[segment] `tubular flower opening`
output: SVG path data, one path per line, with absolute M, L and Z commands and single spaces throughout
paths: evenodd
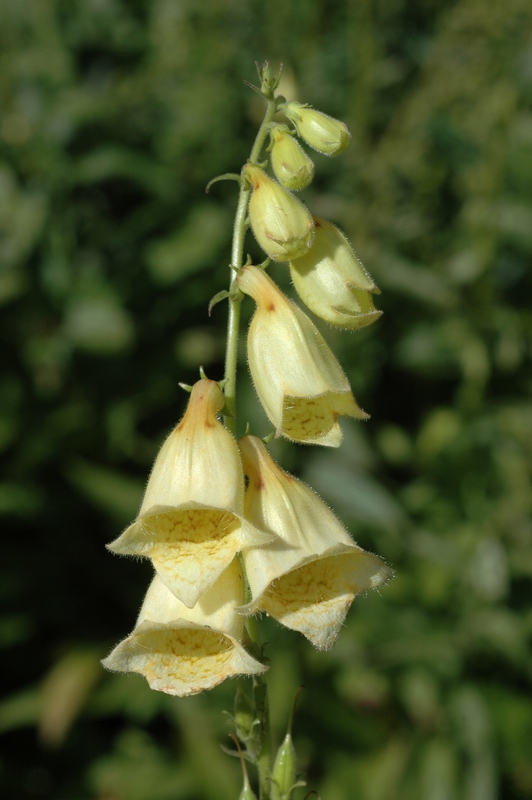
M 194 385 L 184 417 L 162 445 L 151 473 L 138 517 L 108 548 L 113 552 L 149 557 L 164 583 L 187 607 L 192 607 L 242 549 L 252 544 L 259 545 L 267 540 L 264 534 L 254 528 L 243 516 L 244 480 L 238 447 L 233 437 L 215 416 L 224 406 L 224 396 L 217 382 L 202 378 Z
M 111 671 L 140 673 L 144 675 L 152 689 L 181 697 L 213 688 L 227 678 L 242 674 L 258 674 L 268 669 L 249 655 L 241 644 L 244 628 L 244 618 L 234 610 L 244 599 L 243 577 L 237 558 L 231 564 L 191 610 L 179 601 L 169 590 L 157 574 L 154 578 L 143 604 L 134 630 L 127 638 L 117 645 L 108 657 L 101 663 Z
M 311 311 L 321 318 L 335 326 L 352 330 L 357 330 L 374 322 L 383 312 L 374 308 L 372 293 L 381 293 L 356 256 L 347 239 L 339 229 L 328 221 L 315 217 L 315 240 L 313 246 L 306 255 L 290 262 L 290 270 L 293 284 L 300 298 Z
M 314 164 L 289 131 L 288 126 L 281 124 L 275 124 L 270 131 L 271 141 L 271 164 L 277 180 L 286 188 L 297 191 L 305 188 L 311 183 L 314 173 Z
M 248 362 L 256 391 L 268 417 L 276 429 L 277 434 L 299 442 L 338 447 L 342 438 L 338 417 L 343 415 L 365 420 L 369 416 L 357 406 L 347 379 L 334 355 L 313 323 L 299 308 L 284 295 L 263 270 L 255 266 L 247 266 L 240 271 L 237 278 L 239 288 L 257 302 L 257 308 L 248 332 Z
M 381 585 L 391 577 L 392 572 L 379 557 L 365 551 L 356 545 L 338 519 L 322 500 L 308 486 L 282 470 L 272 459 L 262 441 L 256 437 L 247 435 L 239 441 L 245 471 L 249 478 L 245 501 L 245 515 L 258 527 L 278 537 L 264 548 L 251 548 L 244 553 L 245 568 L 253 600 L 241 610 L 250 613 L 265 611 L 287 627 L 302 633 L 319 649 L 328 649 L 334 643 L 355 596 L 361 592 Z
M 247 163 L 242 174 L 252 187 L 252 193 L 249 204 L 249 216 L 253 232 L 259 244 L 269 257 L 277 261 L 287 261 L 292 258 L 296 258 L 306 253 L 311 246 L 314 238 L 314 224 L 308 209 L 295 197 L 270 177 L 258 165 Z
M 309 146 L 326 155 L 333 156 L 340 154 L 350 145 L 351 135 L 346 125 L 342 122 L 314 109 L 307 105 L 294 101 L 284 104 L 283 111 L 286 116 L 295 126 L 299 134 Z

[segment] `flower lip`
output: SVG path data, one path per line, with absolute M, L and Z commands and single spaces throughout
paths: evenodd
M 189 502 L 176 507 L 154 506 L 142 515 L 116 540 L 107 547 L 113 552 L 128 555 L 136 555 L 150 558 L 155 568 L 166 585 L 187 607 L 191 608 L 233 559 L 236 554 L 252 544 L 259 546 L 271 541 L 271 536 L 253 527 L 243 516 L 225 509 Z

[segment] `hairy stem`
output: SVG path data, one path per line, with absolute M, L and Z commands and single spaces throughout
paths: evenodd
M 236 436 L 236 387 L 241 297 L 237 291 L 236 277 L 243 264 L 244 242 L 248 226 L 248 207 L 251 189 L 246 182 L 242 179 L 234 222 L 231 261 L 232 272 L 229 290 L 229 309 L 225 365 L 225 381 L 224 390 L 226 406 L 233 416 L 225 416 L 225 425 Z M 261 724 L 261 748 L 256 764 L 259 776 L 259 800 L 266 800 L 270 792 L 271 753 L 270 730 L 267 684 L 263 676 L 255 676 L 254 681 L 254 691 L 255 713 Z M 256 136 L 249 158 L 249 162 L 258 162 L 276 107 L 275 100 L 272 95 L 268 100 L 264 118 Z M 256 647 L 260 646 L 256 619 L 250 617 L 247 621 L 246 628 L 249 639 Z
M 236 383 L 241 299 L 236 291 L 236 274 L 243 266 L 244 241 L 248 225 L 247 216 L 250 191 L 250 187 L 242 179 L 234 223 L 231 260 L 232 274 L 229 289 L 230 294 L 225 364 L 225 384 L 224 389 L 226 405 L 233 416 L 224 417 L 226 426 L 234 435 L 236 432 Z M 275 100 L 272 96 L 268 101 L 267 107 L 263 121 L 258 131 L 250 154 L 249 161 L 256 162 L 260 155 L 272 119 L 275 112 Z

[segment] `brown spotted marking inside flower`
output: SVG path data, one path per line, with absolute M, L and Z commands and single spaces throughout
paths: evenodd
M 149 557 L 166 585 L 188 608 L 192 607 L 201 595 L 223 571 L 242 548 L 245 536 L 240 519 L 233 513 L 217 509 L 179 509 L 143 517 L 133 528 L 127 552 Z
M 149 632 L 138 634 L 135 638 L 135 649 L 137 653 L 132 656 L 130 670 L 144 675 L 152 688 L 172 694 L 191 694 L 216 686 L 225 679 L 239 673 L 232 663 L 234 659 L 234 649 L 232 641 L 222 633 L 203 629 L 184 628 Z

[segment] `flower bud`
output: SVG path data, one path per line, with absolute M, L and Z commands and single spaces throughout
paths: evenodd
M 272 771 L 271 782 L 272 780 L 271 796 L 271 800 L 290 800 L 294 788 L 296 784 L 296 754 L 290 731 L 285 737 L 277 752 Z
M 350 145 L 351 135 L 344 123 L 316 110 L 309 106 L 292 100 L 283 107 L 283 112 L 295 126 L 298 133 L 309 146 L 326 155 L 333 156 L 340 154 Z
M 245 500 L 245 515 L 254 525 L 278 537 L 264 547 L 247 549 L 243 557 L 252 600 L 243 610 L 248 613 L 266 612 L 287 627 L 302 633 L 319 649 L 329 649 L 336 639 L 354 597 L 361 592 L 381 585 L 392 576 L 391 571 L 380 558 L 363 550 L 355 544 L 342 524 L 320 497 L 305 484 L 282 470 L 272 459 L 262 441 L 256 437 L 248 435 L 239 440 L 245 473 L 250 477 Z
M 373 306 L 372 293 L 380 293 L 354 252 L 345 236 L 338 228 L 327 221 L 314 216 L 315 230 L 315 239 L 312 248 L 303 256 L 290 262 L 290 270 L 293 284 L 300 298 L 312 312 L 332 325 L 351 330 L 356 330 L 371 324 L 383 313 Z
M 272 179 L 258 165 L 247 163 L 243 171 L 243 177 L 251 184 L 252 190 L 249 206 L 249 214 L 252 230 L 259 244 L 269 257 L 277 261 L 284 261 L 301 256 L 308 251 L 314 240 L 314 224 L 308 209 L 295 197 L 278 183 Z
M 314 172 L 314 164 L 295 139 L 289 132 L 288 126 L 281 124 L 275 124 L 270 131 L 272 145 L 271 150 L 271 164 L 276 177 L 283 187 L 293 190 L 301 190 L 307 187 L 312 181 Z
M 186 606 L 191 607 L 244 547 L 265 542 L 265 536 L 250 525 L 243 517 L 244 480 L 238 448 L 233 436 L 216 418 L 224 404 L 224 396 L 217 382 L 202 378 L 193 387 L 187 409 L 181 421 L 162 445 L 150 476 L 138 517 L 108 548 L 113 552 L 149 557 L 165 584 Z
M 247 266 L 240 271 L 237 277 L 238 286 L 245 293 L 251 295 L 257 304 L 257 309 L 249 327 L 247 343 L 249 367 L 257 393 L 267 415 L 276 429 L 276 433 L 294 441 L 338 447 L 343 436 L 337 418 L 343 415 L 365 420 L 368 415 L 357 406 L 347 379 L 334 355 L 313 323 L 299 308 L 284 295 L 263 270 L 255 266 Z
M 242 674 L 260 674 L 268 669 L 248 654 L 241 644 L 245 619 L 234 610 L 244 597 L 243 577 L 238 559 L 234 560 L 191 610 L 179 601 L 156 574 L 143 603 L 134 631 L 124 640 L 101 663 L 111 671 L 140 673 L 145 676 L 151 688 L 181 697 L 191 695 L 214 687 L 227 678 Z

